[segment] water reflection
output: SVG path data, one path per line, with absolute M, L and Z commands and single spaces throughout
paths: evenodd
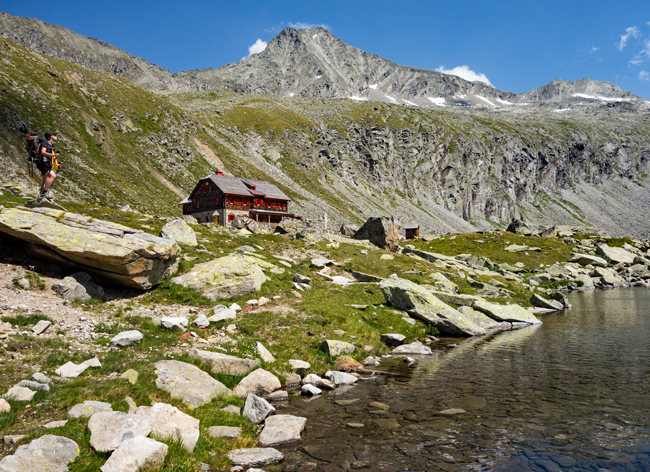
M 558 471 L 563 470 L 650 470 L 650 443 L 648 427 L 650 423 L 650 340 L 650 292 L 645 288 L 571 294 L 572 310 L 545 317 L 543 325 L 481 338 L 445 340 L 436 345 L 433 357 L 421 359 L 416 368 L 407 368 L 398 358 L 382 366 L 394 374 L 363 382 L 354 388 L 326 395 L 307 404 L 296 396 L 282 412 L 309 417 L 309 422 L 301 443 L 282 448 L 287 460 L 277 470 L 375 470 L 379 471 L 438 470 Z M 371 402 L 386 404 L 388 409 L 379 408 Z

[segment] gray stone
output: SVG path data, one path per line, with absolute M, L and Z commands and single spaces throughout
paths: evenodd
M 611 247 L 606 244 L 601 244 L 596 247 L 596 253 L 612 262 L 614 264 L 622 263 L 628 265 L 633 264 L 636 256 L 634 253 L 628 251 L 623 248 L 619 247 Z
M 329 260 L 331 259 L 319 258 L 315 258 L 310 260 L 310 266 L 317 269 L 322 269 L 333 263 L 335 261 Z
M 448 293 L 458 293 L 459 289 L 457 285 L 452 282 L 446 277 L 442 274 L 438 272 L 434 272 L 430 274 L 430 278 L 434 280 L 433 284 L 437 290 Z
M 139 406 L 135 412 L 136 416 L 144 418 L 151 426 L 152 435 L 164 439 L 172 439 L 181 443 L 186 450 L 193 452 L 200 435 L 199 427 L 200 421 L 171 405 L 164 403 L 156 403 L 150 407 L 146 406 Z
M 172 240 L 178 243 L 194 247 L 198 245 L 195 232 L 186 222 L 179 218 L 180 219 L 175 219 L 165 224 L 161 230 L 159 235 L 160 237 Z
M 307 396 L 316 396 L 321 394 L 322 390 L 318 388 L 311 384 L 306 384 L 301 387 L 301 394 Z
M 214 310 L 214 315 L 210 316 L 208 319 L 209 322 L 218 322 L 231 319 L 235 319 L 237 314 L 235 310 L 231 308 L 227 308 L 222 306 L 223 305 L 218 305 Z
M 472 306 L 474 309 L 483 313 L 497 321 L 519 322 L 523 322 L 531 324 L 542 324 L 541 320 L 535 317 L 533 313 L 520 306 L 515 304 L 509 305 L 501 305 L 488 302 L 484 300 L 477 300 Z
M 139 436 L 124 441 L 120 448 L 113 452 L 109 458 L 100 469 L 101 472 L 137 472 L 146 470 L 157 469 L 163 466 L 168 450 L 167 445 L 150 438 Z
M 385 279 L 374 275 L 368 274 L 361 272 L 353 271 L 349 273 L 359 282 L 371 283 L 374 282 L 380 282 Z
M 270 372 L 260 368 L 250 373 L 233 389 L 233 393 L 240 398 L 246 398 L 250 392 L 261 397 L 262 397 L 271 393 L 281 388 L 281 384 L 278 378 Z
M 590 265 L 600 267 L 607 267 L 608 264 L 606 260 L 600 257 L 592 255 L 579 253 L 572 253 L 571 256 L 570 262 L 575 262 L 583 266 Z
M 340 228 L 340 233 L 344 236 L 349 237 L 353 237 L 355 233 L 359 230 L 359 226 L 349 223 L 343 223 Z
M 191 323 L 201 329 L 208 328 L 210 324 L 210 322 L 206 316 L 207 315 L 201 314 Z
M 288 392 L 283 390 L 278 390 L 264 397 L 264 399 L 270 402 L 284 402 L 288 401 Z
M 284 375 L 286 383 L 286 386 L 292 386 L 299 385 L 301 381 L 301 377 L 298 373 L 292 372 L 286 372 L 282 375 Z
M 358 240 L 368 240 L 373 244 L 379 247 L 394 251 L 398 248 L 399 236 L 399 231 L 401 227 L 401 223 L 397 218 L 391 217 L 370 217 L 364 224 L 352 237 Z
M 30 389 L 33 390 L 41 390 L 46 392 L 50 392 L 50 388 L 49 384 L 43 384 L 38 382 L 27 380 L 22 380 L 16 385 L 20 387 L 25 387 Z
M 97 401 L 84 401 L 83 403 L 75 405 L 68 413 L 68 416 L 71 418 L 90 417 L 99 412 L 108 411 L 112 411 L 112 407 L 110 403 L 101 402 Z
M 27 445 L 23 445 L 17 448 L 15 453 L 0 460 L 0 472 L 39 472 L 43 471 L 52 472 L 65 472 L 69 471 L 68 464 L 75 460 L 79 453 L 79 447 L 77 443 L 70 439 L 64 437 L 52 435 L 46 435 L 32 441 Z
M 11 411 L 11 406 L 9 402 L 7 402 L 4 398 L 0 398 L 0 413 L 8 412 Z
M 36 392 L 26 387 L 14 386 L 8 390 L 8 391 L 3 397 L 10 400 L 24 402 L 28 402 L 32 400 L 36 393 Z
M 284 455 L 280 452 L 273 448 L 250 448 L 246 449 L 237 449 L 233 450 L 228 453 L 228 458 L 232 461 L 234 466 L 238 466 L 250 469 L 251 467 L 262 466 L 279 463 L 284 459 Z
M 125 347 L 140 343 L 143 339 L 142 333 L 137 330 L 128 331 L 122 332 L 113 337 L 110 342 L 111 346 Z
M 354 352 L 355 346 L 349 343 L 343 341 L 337 340 L 330 340 L 328 339 L 321 342 L 319 346 L 320 350 L 331 356 L 335 357 L 344 354 L 350 354 Z
M 311 286 L 307 284 L 303 283 L 294 282 L 293 284 L 296 289 L 300 291 L 306 291 L 312 288 L 311 287 Z
M 406 338 L 406 336 L 400 334 L 394 333 L 389 333 L 387 334 L 382 334 L 380 338 L 383 343 L 390 347 L 398 346 L 402 344 Z
M 395 355 L 432 355 L 432 350 L 428 347 L 417 341 L 409 344 L 404 344 L 393 349 L 392 354 Z
M 209 403 L 214 398 L 221 394 L 231 394 L 232 392 L 220 382 L 215 379 L 194 365 L 174 360 L 168 360 L 166 361 L 158 361 L 155 365 L 157 378 L 156 385 L 160 388 L 169 392 L 173 398 L 177 398 L 181 400 L 191 408 L 195 408 Z
M 197 349 L 193 348 L 188 351 L 188 358 L 198 360 L 209 367 L 210 372 L 215 373 L 224 373 L 235 376 L 245 375 L 254 369 L 260 366 L 260 361 L 256 359 L 239 358 L 225 354 Z
M 324 376 L 336 385 L 349 385 L 353 384 L 357 382 L 357 377 L 350 374 L 344 372 L 334 371 L 327 371 Z
M 257 396 L 250 392 L 247 397 L 241 414 L 254 424 L 258 424 L 264 420 L 270 414 L 275 411 L 274 407 L 264 399 Z
M 267 363 L 271 363 L 276 361 L 275 357 L 270 353 L 262 343 L 258 342 L 257 341 L 254 345 L 255 350 L 263 361 Z
M 224 411 L 225 411 L 239 415 L 241 414 L 241 408 L 235 405 L 229 405 L 221 409 Z
M 42 426 L 47 429 L 51 429 L 65 426 L 67 424 L 67 420 L 60 420 L 58 421 L 53 421 L 46 423 L 46 424 Z
M 300 382 L 304 385 L 309 384 L 313 385 L 322 390 L 332 390 L 336 388 L 336 384 L 330 381 L 331 380 L 324 379 L 315 374 L 309 374 Z
M 43 374 L 39 372 L 35 372 L 29 379 L 40 383 L 44 383 L 51 384 L 52 382 L 53 381 Z
M 472 295 L 451 293 L 429 290 L 433 295 L 441 301 L 448 304 L 452 304 L 458 306 L 471 306 L 475 301 L 480 299 L 480 297 Z
M 437 327 L 441 333 L 452 335 L 482 335 L 486 332 L 473 322 L 456 310 L 438 299 L 429 291 L 415 283 L 392 276 L 380 283 L 380 287 L 388 303 L 396 308 L 407 312 L 413 317 Z
M 298 274 L 295 274 L 292 280 L 295 282 L 303 284 L 308 284 L 311 282 L 311 278 L 309 277 Z
M 75 378 L 82 374 L 89 366 L 87 365 L 79 364 L 79 365 L 72 362 L 68 362 L 54 371 L 59 376 L 66 378 Z
M 467 306 L 460 306 L 458 310 L 473 321 L 488 333 L 494 333 L 512 329 L 512 323 L 508 322 L 499 322 L 476 310 Z
M 301 437 L 301 432 L 304 430 L 307 420 L 306 418 L 289 415 L 275 415 L 266 419 L 264 428 L 258 438 L 258 446 L 265 447 L 278 446 L 300 441 Z
M 209 427 L 207 431 L 210 436 L 215 437 L 223 437 L 233 439 L 238 437 L 241 433 L 241 427 L 217 426 Z
M 139 436 L 146 437 L 151 431 L 151 424 L 145 419 L 136 415 L 115 411 L 103 411 L 92 415 L 88 423 L 88 429 L 91 434 L 89 445 L 95 450 L 99 452 L 104 452 L 113 451 L 120 447 L 126 440 Z
M 43 333 L 50 327 L 52 323 L 50 321 L 46 320 L 41 320 L 32 328 L 32 332 L 36 335 L 39 335 Z
M 160 322 L 160 326 L 165 329 L 180 331 L 186 331 L 188 327 L 189 321 L 186 317 L 163 317 Z
M 87 360 L 82 362 L 81 365 L 85 365 L 89 367 L 96 368 L 101 368 L 102 366 L 100 360 L 96 357 Z
M 561 310 L 565 307 L 563 304 L 555 300 L 549 300 L 542 297 L 538 294 L 532 294 L 534 295 L 530 298 L 530 302 L 533 306 L 553 310 Z
M 61 295 L 65 300 L 78 300 L 82 302 L 88 302 L 91 298 L 104 299 L 104 292 L 103 288 L 94 283 L 90 275 L 85 272 L 78 272 L 55 283 L 52 287 L 53 290 Z
M 171 280 L 175 283 L 196 290 L 212 300 L 240 296 L 259 291 L 262 285 L 267 279 L 261 268 L 269 269 L 277 267 L 256 257 L 249 255 L 232 254 L 212 261 L 196 265 L 188 272 Z

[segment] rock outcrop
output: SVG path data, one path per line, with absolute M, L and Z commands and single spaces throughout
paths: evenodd
M 0 232 L 25 241 L 28 245 L 28 252 L 32 255 L 66 267 L 77 267 L 111 283 L 139 289 L 148 289 L 158 284 L 169 274 L 180 251 L 178 245 L 173 241 L 107 221 L 97 220 L 87 216 L 56 210 L 40 208 L 29 209 L 23 208 L 7 208 L 0 211 Z
M 395 251 L 399 241 L 399 231 L 401 227 L 399 220 L 393 217 L 373 217 L 368 219 L 360 229 L 354 233 L 353 238 L 360 240 L 367 240 L 379 247 L 387 249 L 391 251 Z

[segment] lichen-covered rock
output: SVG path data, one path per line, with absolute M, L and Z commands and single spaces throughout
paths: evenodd
M 7 456 L 0 460 L 0 472 L 23 472 L 34 471 L 65 472 L 69 471 L 68 464 L 76 459 L 79 454 L 79 446 L 72 440 L 64 437 L 52 435 L 46 435 L 32 441 L 27 445 L 20 446 L 13 455 Z
M 331 356 L 335 357 L 344 354 L 350 354 L 354 352 L 355 346 L 349 343 L 343 341 L 337 340 L 332 340 L 328 339 L 321 342 L 319 346 L 320 350 Z
M 635 259 L 636 255 L 620 247 L 611 247 L 606 244 L 601 244 L 596 247 L 596 253 L 610 261 L 614 264 L 622 263 L 627 264 L 633 264 Z
M 399 232 L 401 225 L 400 221 L 396 218 L 392 217 L 371 217 L 364 224 L 353 236 L 354 239 L 363 240 L 367 240 L 379 247 L 394 251 L 397 249 L 399 240 Z
M 214 398 L 221 394 L 231 394 L 232 392 L 220 382 L 215 379 L 194 365 L 174 360 L 160 361 L 155 364 L 157 378 L 156 383 L 157 387 L 169 392 L 173 398 L 179 398 L 191 408 L 195 408 L 207 404 Z
M 139 289 L 148 289 L 160 283 L 180 253 L 180 248 L 175 242 L 114 223 L 64 211 L 42 208 L 5 208 L 0 211 L 0 232 L 31 243 L 37 256 L 67 267 L 78 267 L 113 283 Z
M 200 421 L 171 405 L 164 403 L 156 403 L 150 407 L 146 406 L 138 407 L 135 412 L 136 416 L 143 418 L 151 425 L 151 431 L 153 435 L 160 438 L 180 441 L 184 448 L 192 453 L 200 435 L 199 427 Z
M 261 397 L 269 394 L 281 388 L 281 384 L 278 378 L 270 372 L 260 368 L 250 373 L 233 389 L 233 393 L 240 398 L 246 398 L 250 392 Z
M 198 244 L 194 230 L 184 221 L 179 218 L 166 223 L 161 230 L 159 235 L 160 237 L 172 240 L 180 244 L 191 246 L 197 246 Z
M 533 306 L 546 309 L 555 310 L 561 310 L 565 307 L 563 304 L 555 300 L 549 300 L 543 297 L 538 294 L 532 294 L 534 295 L 530 298 L 530 302 Z
M 388 303 L 401 310 L 406 311 L 412 316 L 438 328 L 441 333 L 451 335 L 472 336 L 486 334 L 483 329 L 467 317 L 448 305 L 444 303 L 423 287 L 413 282 L 395 277 L 391 277 L 381 282 L 380 287 Z
M 91 434 L 89 445 L 96 451 L 101 452 L 113 451 L 120 447 L 125 441 L 131 438 L 139 436 L 146 437 L 151 431 L 151 426 L 147 420 L 142 417 L 117 411 L 104 411 L 93 414 L 88 423 L 88 429 Z
M 497 321 L 518 322 L 522 322 L 532 324 L 540 324 L 543 322 L 528 310 L 516 304 L 506 305 L 501 305 L 483 300 L 477 300 L 472 306 L 474 309 L 483 313 Z
M 575 262 L 583 266 L 590 265 L 598 267 L 607 267 L 608 264 L 606 260 L 600 257 L 588 254 L 576 253 L 572 253 L 571 256 L 570 262 Z
M 239 296 L 258 291 L 267 279 L 261 268 L 272 268 L 276 266 L 253 256 L 234 254 L 208 262 L 196 265 L 187 273 L 172 279 L 174 283 L 196 290 L 212 300 Z
M 188 358 L 198 360 L 209 366 L 210 373 L 224 373 L 236 376 L 247 374 L 254 369 L 260 366 L 260 361 L 256 359 L 240 358 L 216 352 L 202 350 L 193 348 L 188 351 Z
M 147 470 L 157 469 L 163 466 L 168 450 L 168 446 L 153 439 L 139 436 L 127 440 L 115 451 L 111 455 L 104 465 L 100 469 L 101 472 L 137 472 Z

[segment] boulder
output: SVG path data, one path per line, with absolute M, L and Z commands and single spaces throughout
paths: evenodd
M 349 385 L 353 384 L 357 382 L 357 378 L 353 375 L 344 372 L 336 371 L 327 371 L 324 376 L 336 385 Z
M 570 262 L 575 262 L 583 266 L 590 265 L 597 267 L 607 267 L 608 264 L 606 260 L 600 257 L 588 254 L 576 253 L 572 253 L 571 256 Z
M 484 335 L 485 331 L 469 319 L 453 308 L 439 300 L 428 290 L 410 281 L 391 276 L 380 283 L 380 287 L 388 303 L 396 308 L 407 312 L 412 316 L 436 327 L 442 334 L 467 336 Z
M 143 337 L 142 333 L 137 330 L 132 330 L 119 333 L 119 334 L 112 338 L 110 342 L 111 346 L 123 347 L 127 347 L 136 344 L 138 344 L 142 341 Z
M 370 217 L 359 230 L 354 233 L 353 238 L 360 240 L 369 240 L 373 245 L 393 251 L 397 250 L 399 239 L 399 232 L 401 225 L 398 219 L 394 217 Z
M 354 236 L 355 233 L 359 230 L 359 226 L 349 223 L 343 223 L 340 228 L 340 232 L 342 235 L 350 238 Z
M 196 265 L 187 273 L 172 279 L 173 282 L 188 288 L 192 288 L 213 300 L 238 296 L 259 291 L 262 285 L 267 279 L 261 267 L 271 268 L 276 266 L 251 255 L 232 254 L 215 260 Z
M 311 364 L 308 363 L 308 362 L 296 359 L 291 359 L 288 361 L 292 368 L 297 374 L 301 374 L 306 370 L 311 368 Z
M 201 314 L 191 323 L 196 326 L 200 329 L 204 329 L 209 327 L 210 323 L 206 315 L 202 314 Z
M 186 331 L 188 327 L 189 321 L 186 317 L 163 317 L 160 323 L 160 327 L 171 330 L 182 331 Z
M 522 220 L 516 219 L 512 219 L 511 223 L 507 227 L 506 231 L 521 235 L 528 236 L 532 235 L 532 229 Z
M 68 362 L 54 371 L 59 376 L 66 378 L 76 378 L 82 373 L 90 366 L 82 364 L 78 365 L 72 362 Z
M 135 415 L 144 419 L 151 425 L 151 433 L 157 437 L 164 439 L 172 439 L 180 442 L 187 451 L 193 451 L 200 435 L 199 427 L 200 421 L 171 405 L 164 403 L 154 403 L 151 407 L 147 406 L 140 406 L 135 411 Z
M 246 417 L 252 424 L 258 424 L 264 420 L 268 416 L 275 411 L 274 407 L 264 399 L 257 396 L 252 393 L 249 393 L 246 398 L 245 404 L 242 411 L 242 416 Z
M 100 469 L 101 472 L 137 472 L 147 470 L 157 469 L 163 466 L 168 450 L 167 445 L 150 438 L 139 436 L 126 440 L 121 447 L 114 451 L 104 465 Z
M 235 310 L 231 308 L 228 308 L 222 305 L 218 305 L 214 309 L 214 315 L 210 316 L 208 319 L 209 322 L 217 322 L 226 320 L 231 319 L 235 319 L 237 314 Z
M 472 308 L 485 314 L 496 321 L 521 322 L 532 324 L 541 324 L 542 322 L 532 313 L 528 310 L 516 304 L 506 305 L 501 305 L 488 302 L 484 300 L 477 300 L 472 306 Z
M 606 244 L 601 244 L 596 247 L 596 253 L 610 261 L 614 264 L 622 263 L 628 265 L 633 264 L 636 256 L 637 255 L 620 247 L 611 247 Z
M 17 448 L 14 454 L 5 457 L 0 460 L 0 472 L 27 472 L 31 471 L 64 472 L 69 471 L 68 464 L 75 460 L 79 453 L 79 445 L 74 441 L 64 437 L 52 435 L 46 435 L 34 440 L 27 445 L 23 445 Z
M 191 246 L 193 247 L 198 245 L 195 232 L 186 222 L 179 218 L 176 218 L 164 225 L 160 232 L 159 236 L 176 242 L 180 244 Z
M 48 384 L 44 384 L 37 382 L 29 380 L 21 380 L 17 385 L 17 386 L 22 387 L 27 387 L 28 389 L 35 390 L 41 390 L 47 392 L 51 391 L 50 390 L 50 386 Z
M 132 414 L 125 413 L 118 411 L 104 411 L 93 414 L 88 423 L 88 429 L 91 434 L 89 444 L 96 452 L 104 452 L 113 451 L 120 447 L 125 441 L 131 438 L 140 436 L 145 437 L 151 432 L 151 426 L 147 420 Z
M 271 231 L 264 225 L 260 224 L 252 219 L 244 216 L 238 216 L 229 224 L 233 227 L 237 229 L 244 229 L 252 233 L 257 234 L 264 233 L 268 233 Z
M 29 243 L 33 250 L 31 254 L 65 267 L 77 267 L 111 283 L 139 289 L 148 289 L 160 283 L 174 264 L 180 253 L 180 248 L 174 241 L 159 237 L 114 223 L 64 211 L 44 208 L 5 208 L 0 211 L 0 233 L 4 233 Z
M 284 459 L 284 455 L 275 449 L 271 448 L 249 448 L 245 449 L 239 449 L 231 450 L 226 456 L 232 461 L 234 466 L 238 466 L 247 469 L 254 467 L 262 466 L 279 463 Z
M 72 409 L 69 410 L 68 415 L 71 418 L 90 417 L 99 412 L 108 411 L 112 411 L 112 406 L 110 403 L 94 401 L 84 401 L 83 403 L 75 405 Z
M 275 357 L 270 353 L 262 343 L 258 342 L 257 341 L 254 345 L 254 349 L 258 354 L 262 360 L 263 361 L 267 363 L 271 363 L 276 361 Z
M 278 378 L 270 372 L 260 368 L 247 375 L 233 390 L 233 394 L 241 398 L 246 398 L 250 392 L 262 397 L 271 393 L 272 392 L 281 388 L 281 384 Z
M 289 397 L 288 396 L 288 392 L 283 390 L 279 390 L 265 396 L 264 399 L 268 401 L 269 402 L 287 402 Z
M 157 377 L 156 382 L 157 387 L 169 392 L 173 398 L 177 398 L 181 400 L 191 408 L 195 408 L 207 404 L 214 398 L 221 394 L 231 394 L 232 392 L 220 382 L 215 379 L 194 365 L 174 360 L 168 360 L 166 361 L 158 361 L 155 365 Z
M 434 281 L 433 284 L 436 288 L 438 290 L 449 293 L 458 293 L 459 289 L 457 285 L 452 282 L 446 277 L 442 274 L 438 272 L 434 272 L 430 274 L 430 278 Z
M 314 385 L 316 387 L 322 390 L 332 390 L 336 388 L 336 384 L 330 381 L 331 380 L 324 379 L 315 374 L 310 374 L 303 378 L 301 382 L 303 385 L 308 384 Z
M 0 413 L 8 412 L 11 411 L 11 406 L 9 402 L 7 402 L 4 398 L 0 398 Z
M 320 350 L 331 356 L 335 357 L 344 354 L 350 354 L 354 352 L 355 346 L 349 343 L 343 341 L 326 339 L 327 340 L 322 341 L 319 346 Z
M 32 326 L 32 331 L 35 335 L 39 335 L 46 331 L 52 324 L 51 321 L 45 320 L 40 320 L 33 328 Z
M 258 446 L 265 447 L 278 446 L 300 441 L 301 437 L 301 432 L 304 430 L 307 420 L 306 418 L 289 415 L 275 415 L 266 419 L 264 427 L 258 439 Z
M 383 343 L 390 347 L 394 347 L 402 344 L 406 338 L 406 336 L 400 334 L 394 333 L 390 333 L 388 334 L 382 334 L 380 338 Z
M 420 342 L 417 341 L 409 344 L 404 344 L 393 349 L 392 354 L 395 355 L 432 355 L 432 350 L 428 347 L 424 345 Z
M 542 297 L 538 294 L 532 294 L 534 295 L 530 298 L 530 302 L 533 306 L 546 309 L 555 310 L 562 310 L 564 307 L 563 303 L 561 303 L 555 300 L 549 300 Z
M 238 376 L 247 374 L 254 369 L 260 366 L 260 361 L 257 359 L 240 358 L 220 353 L 202 350 L 193 348 L 188 351 L 188 358 L 198 360 L 209 367 L 209 371 L 213 373 L 225 373 L 229 375 Z
M 480 297 L 472 295 L 443 292 L 433 290 L 429 290 L 434 296 L 440 300 L 445 303 L 452 304 L 458 306 L 465 306 L 470 307 L 475 301 L 480 299 Z
M 316 396 L 321 394 L 322 390 L 311 384 L 306 384 L 301 387 L 301 394 L 305 396 Z
M 509 322 L 499 322 L 476 310 L 468 306 L 460 306 L 458 310 L 486 331 L 486 333 L 494 333 L 512 329 L 512 324 Z
M 10 388 L 7 392 L 3 397 L 10 400 L 24 402 L 28 402 L 32 400 L 36 393 L 36 392 L 26 387 L 16 386 Z
M 100 299 L 104 299 L 104 292 L 103 288 L 93 282 L 91 276 L 85 272 L 77 272 L 71 276 L 66 277 L 62 280 L 57 282 L 52 285 L 52 290 L 58 293 L 66 300 L 77 300 L 82 302 L 86 302 L 93 298 Z

